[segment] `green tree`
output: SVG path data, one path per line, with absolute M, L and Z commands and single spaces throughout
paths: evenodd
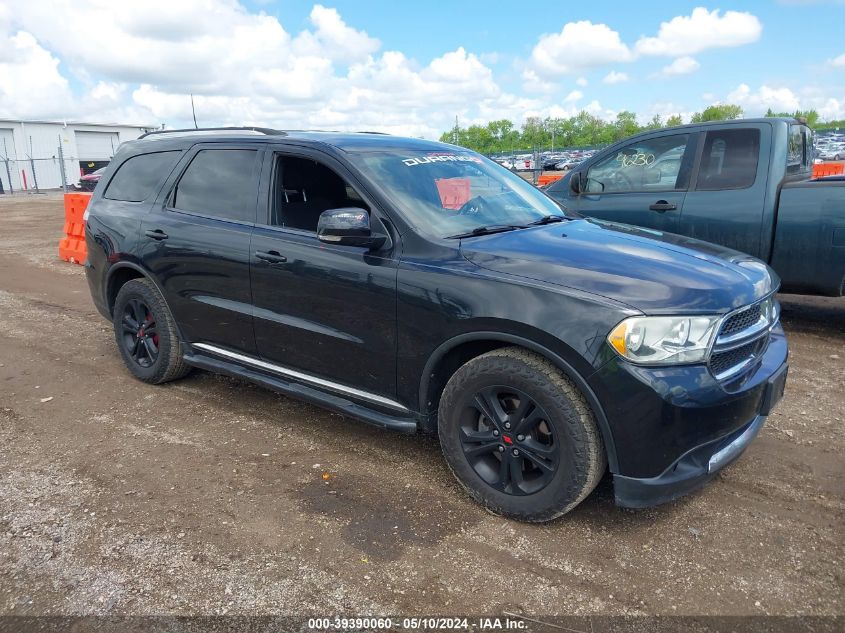
M 645 129 L 648 130 L 652 130 L 659 129 L 665 126 L 662 120 L 662 118 L 659 114 L 655 114 L 651 120 L 646 124 Z
M 691 123 L 696 123 L 710 121 L 715 121 L 735 119 L 740 118 L 743 112 L 741 106 L 730 104 L 716 104 L 706 108 L 701 112 L 694 113 L 691 119 Z
M 614 124 L 613 141 L 617 141 L 637 133 L 641 129 L 637 122 L 635 113 L 630 111 L 623 111 L 618 113 Z
M 542 148 L 550 143 L 550 135 L 547 130 L 543 120 L 538 117 L 528 117 L 523 124 L 521 137 L 523 146 L 529 148 Z
M 798 119 L 802 119 L 806 121 L 808 126 L 815 129 L 819 124 L 820 117 L 817 111 L 813 109 L 807 110 L 797 110 L 793 113 L 783 112 L 774 112 L 770 107 L 766 112 L 765 117 L 790 117 Z
M 680 114 L 676 114 L 669 117 L 666 122 L 666 126 L 669 127 L 678 126 L 683 124 L 683 120 Z

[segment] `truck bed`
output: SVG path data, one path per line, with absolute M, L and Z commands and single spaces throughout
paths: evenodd
M 832 177 L 822 179 L 784 184 L 780 193 L 773 247 L 770 265 L 781 274 L 783 290 L 789 292 L 838 296 L 845 294 L 845 177 Z

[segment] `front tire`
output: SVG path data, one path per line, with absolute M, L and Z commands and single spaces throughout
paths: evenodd
M 183 377 L 190 371 L 190 366 L 183 361 L 179 335 L 173 318 L 159 289 L 149 279 L 142 278 L 129 281 L 120 288 L 116 298 L 113 313 L 113 324 L 116 342 L 127 368 L 137 379 L 153 384 L 160 384 Z
M 565 514 L 586 498 L 602 478 L 607 466 L 604 446 L 589 405 L 573 382 L 543 357 L 518 347 L 509 347 L 495 350 L 471 360 L 457 370 L 445 387 L 438 410 L 440 442 L 449 467 L 464 488 L 490 511 L 517 520 L 537 522 L 550 520 Z

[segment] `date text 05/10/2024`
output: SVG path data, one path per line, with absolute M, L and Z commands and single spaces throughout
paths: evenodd
M 308 623 L 308 628 L 316 631 L 339 631 L 399 629 L 401 624 L 401 630 L 527 630 L 527 621 L 518 618 L 502 617 L 481 617 L 477 618 L 455 617 L 405 617 L 400 620 L 387 617 L 357 617 L 349 618 L 337 617 L 327 618 L 309 618 Z

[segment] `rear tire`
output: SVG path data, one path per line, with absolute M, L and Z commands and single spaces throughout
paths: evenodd
M 179 335 L 175 323 L 163 297 L 157 287 L 147 278 L 129 280 L 120 289 L 116 298 L 113 313 L 113 325 L 117 346 L 129 371 L 138 379 L 153 384 L 160 384 L 183 377 L 192 369 L 183 360 Z
M 538 522 L 551 520 L 568 512 L 590 494 L 606 472 L 607 462 L 603 442 L 589 405 L 573 382 L 546 359 L 522 348 L 509 347 L 495 350 L 471 360 L 457 370 L 445 387 L 438 410 L 440 442 L 449 467 L 464 488 L 491 512 L 522 521 Z

